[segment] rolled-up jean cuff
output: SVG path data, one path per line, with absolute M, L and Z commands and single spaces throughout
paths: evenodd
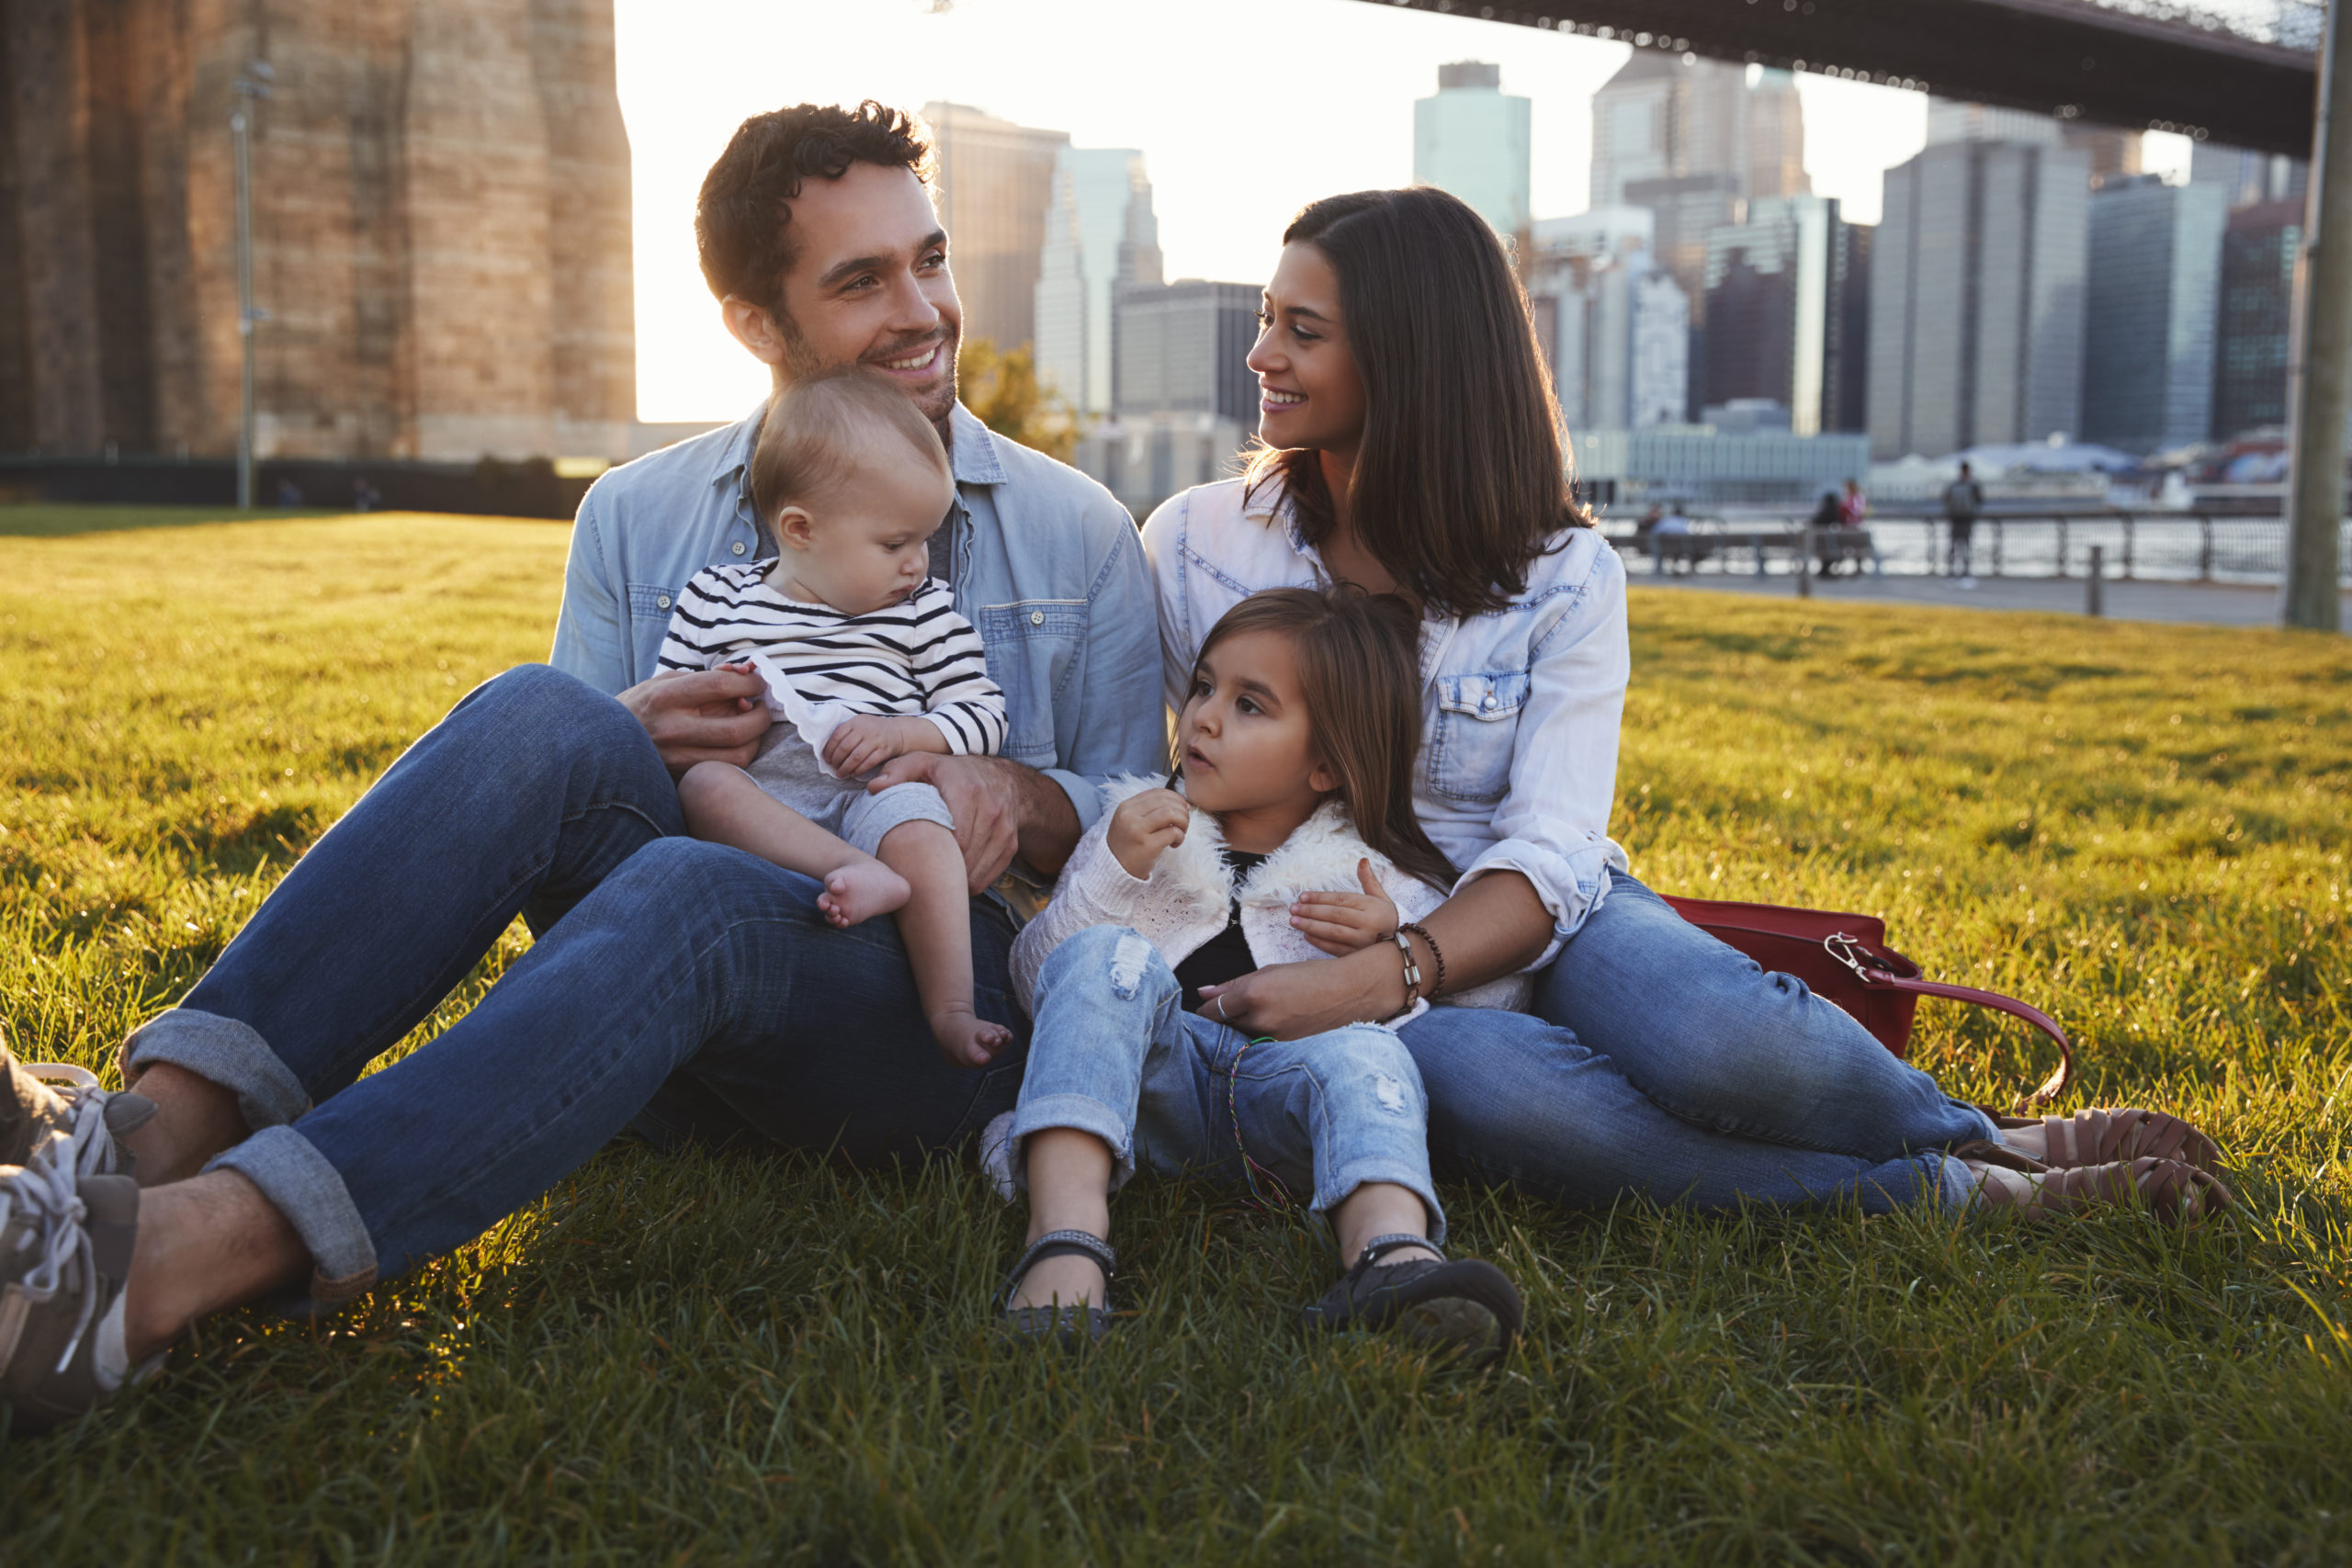
M 1082 1132 L 1101 1138 L 1113 1153 L 1114 1165 L 1110 1190 L 1115 1191 L 1133 1177 L 1136 1168 L 1131 1131 L 1125 1120 L 1092 1096 L 1078 1093 L 1058 1093 L 1024 1098 L 1016 1106 L 1009 1135 L 1012 1145 L 1010 1159 L 1015 1185 L 1020 1190 L 1027 1190 L 1025 1138 L 1035 1133 L 1060 1128 Z
M 1447 1221 L 1425 1169 L 1418 1169 L 1408 1164 L 1389 1159 L 1365 1158 L 1350 1162 L 1328 1174 L 1318 1171 L 1312 1210 L 1317 1213 L 1329 1213 L 1363 1185 L 1378 1182 L 1399 1186 L 1414 1193 L 1425 1205 L 1430 1240 L 1442 1246 L 1447 1234 Z
M 367 1227 L 338 1171 L 298 1130 L 290 1127 L 267 1127 L 209 1162 L 205 1170 L 232 1169 L 248 1179 L 295 1230 L 315 1266 L 308 1292 L 313 1303 L 330 1306 L 349 1301 L 371 1288 L 377 1275 L 378 1258 Z
M 1970 1207 L 1978 1179 L 1962 1159 L 1941 1153 L 1929 1153 L 1917 1156 L 1932 1183 L 1939 1207 L 1951 1212 L 1962 1212 Z
M 120 1048 L 119 1066 L 126 1086 L 142 1067 L 162 1062 L 176 1065 L 235 1093 L 247 1125 L 254 1130 L 288 1125 L 311 1109 L 311 1099 L 297 1077 L 256 1031 L 239 1021 L 185 1007 L 164 1012 L 130 1034 Z

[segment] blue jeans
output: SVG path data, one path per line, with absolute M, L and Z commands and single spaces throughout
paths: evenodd
M 1930 1077 L 1896 1060 L 1849 1016 L 1789 976 L 1772 974 L 1685 920 L 1632 876 L 1613 872 L 1611 892 L 1539 978 L 1532 1015 L 1440 1007 L 1402 1029 L 1430 1093 L 1432 1153 L 1440 1173 L 1513 1185 L 1567 1202 L 1595 1206 L 1630 1193 L 1703 1207 L 1856 1201 L 1869 1213 L 1916 1201 L 1963 1202 L 1969 1174 L 1941 1150 L 2000 1134 L 1984 1112 L 1943 1094 Z
M 1366 1182 L 1392 1182 L 1414 1192 L 1427 1207 L 1431 1238 L 1442 1240 L 1444 1221 L 1430 1176 L 1425 1096 L 1412 1057 L 1393 1032 L 1363 1023 L 1288 1042 L 1250 1042 L 1237 1031 L 1182 1010 L 1182 986 L 1162 955 L 1142 937 L 1123 927 L 1100 926 L 1077 933 L 1054 951 L 1041 968 L 1026 1075 L 1012 1127 L 1015 1179 L 1025 1181 L 1020 1140 L 1048 1128 L 1076 1129 L 1102 1138 L 1114 1156 L 1114 1189 L 1141 1166 L 1168 1174 L 1244 1181 L 1244 1155 L 1295 1193 L 1311 1193 L 1310 1209 L 1325 1213 Z
M 316 1261 L 311 1298 L 330 1303 L 471 1239 L 552 1186 L 631 1124 L 656 1139 L 745 1134 L 880 1161 L 954 1141 L 1012 1105 L 1020 1077 L 1020 1043 L 983 1071 L 948 1066 L 933 1041 L 893 920 L 834 931 L 814 907 L 820 885 L 737 851 L 684 838 L 673 784 L 637 720 L 609 696 L 544 666 L 524 666 L 483 684 L 416 743 L 298 863 L 185 999 L 130 1036 L 125 1069 L 172 1061 L 236 1092 L 254 1134 L 213 1163 L 245 1174 L 291 1223 Z M 362 1079 L 364 1066 L 403 1038 L 461 981 L 527 903 L 542 935 L 467 1016 L 406 1058 Z M 1012 927 L 993 903 L 973 903 L 976 1010 L 1019 1030 L 1006 975 Z

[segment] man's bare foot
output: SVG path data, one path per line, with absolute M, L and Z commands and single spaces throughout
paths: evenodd
M 978 1068 L 988 1065 L 1012 1039 L 1011 1031 L 1001 1025 L 979 1020 L 968 1008 L 944 1010 L 931 1016 L 930 1022 L 935 1037 L 947 1059 L 955 1066 Z
M 827 891 L 819 897 L 817 906 L 833 926 L 843 929 L 903 908 L 911 897 L 911 887 L 905 878 L 878 860 L 869 858 L 850 863 L 826 874 L 822 880 Z

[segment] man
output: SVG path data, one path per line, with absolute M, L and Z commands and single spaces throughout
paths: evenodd
M 471 693 L 309 852 L 182 1003 L 133 1033 L 121 1056 L 134 1095 L 51 1089 L 12 1070 L 0 1095 L 0 1388 L 21 1430 L 95 1404 L 204 1314 L 274 1294 L 327 1308 L 495 1224 L 631 1126 L 658 1142 L 742 1136 L 879 1158 L 951 1144 L 1014 1101 L 1021 1045 L 978 1071 L 947 1066 L 933 1044 L 891 920 L 834 931 L 815 908 L 819 884 L 736 852 L 683 838 L 673 775 L 700 760 L 751 761 L 768 724 L 758 677 L 721 671 L 654 678 L 654 657 L 677 590 L 701 567 L 773 552 L 746 486 L 760 414 L 611 472 L 592 488 L 576 520 L 552 664 L 512 671 Z M 703 267 L 731 333 L 783 383 L 856 363 L 911 398 L 948 443 L 958 497 L 933 543 L 933 570 L 979 631 L 1011 718 L 1001 757 L 903 756 L 874 782 L 929 781 L 952 807 L 971 886 L 976 1000 L 983 1018 L 1015 1025 L 1005 965 L 1017 919 L 1098 812 L 1102 779 L 1165 767 L 1156 611 L 1135 526 L 1106 491 L 1068 468 L 994 436 L 956 400 L 959 309 L 927 179 L 929 150 L 910 117 L 869 102 L 854 110 L 803 105 L 746 121 L 704 182 L 696 219 Z M 462 1021 L 382 1073 L 359 1073 L 427 1016 L 521 911 L 540 940 Z
M 1943 503 L 1949 528 L 1947 574 L 1959 576 L 1962 590 L 1974 590 L 1978 585 L 1973 574 L 1973 529 L 1984 502 L 1981 487 L 1973 480 L 1971 464 L 1964 460 L 1960 464 L 1957 479 L 1943 491 Z

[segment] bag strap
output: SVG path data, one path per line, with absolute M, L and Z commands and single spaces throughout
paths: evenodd
M 2028 1004 L 2005 995 L 1974 987 L 1898 976 L 1867 966 L 1861 971 L 1865 983 L 1922 995 L 1958 1000 L 1999 1010 L 2022 1020 L 2048 1035 L 2059 1048 L 2060 1060 L 2056 1068 L 2035 1091 L 2020 1097 L 2016 1109 L 2020 1115 L 2055 1100 L 2067 1087 L 2074 1073 L 2070 1043 L 2064 1030 L 2049 1016 Z
M 1824 941 L 1823 946 L 1867 986 L 1882 987 L 1917 994 L 1962 1001 L 2000 1010 L 2028 1022 L 2050 1037 L 2058 1046 L 2061 1060 L 2055 1069 L 2036 1090 L 2018 1099 L 2016 1109 L 2020 1115 L 2055 1100 L 2069 1086 L 2073 1074 L 2071 1044 L 2064 1030 L 2049 1015 L 2014 998 L 1985 989 L 1897 976 L 1868 961 L 1877 956 L 1857 940 L 1840 933 Z

